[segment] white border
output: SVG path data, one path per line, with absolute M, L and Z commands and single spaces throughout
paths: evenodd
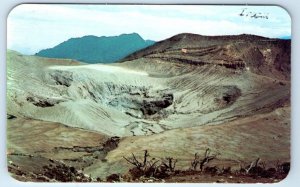
M 287 10 L 292 18 L 292 56 L 291 60 L 292 66 L 292 99 L 291 97 L 292 111 L 291 146 L 291 169 L 288 177 L 281 182 L 267 185 L 276 186 L 299 186 L 300 182 L 300 135 L 299 137 L 300 129 L 300 75 L 296 73 L 300 71 L 300 52 L 296 52 L 300 49 L 300 3 L 295 0 L 288 0 L 284 1 L 276 0 L 214 0 L 184 0 L 186 1 L 175 0 L 109 0 L 105 1 L 101 0 L 79 0 L 75 1 L 69 0 L 32 0 L 28 1 L 20 0 L 0 0 L 0 20 L 1 24 L 0 31 L 0 107 L 0 187 L 39 186 L 56 186 L 58 187 L 73 186 L 81 187 L 86 186 L 138 186 L 142 184 L 125 183 L 117 183 L 115 184 L 109 183 L 46 183 L 20 182 L 10 177 L 7 170 L 6 157 L 6 102 L 5 104 L 6 95 L 6 26 L 7 16 L 12 8 L 22 3 L 124 3 L 147 4 L 227 4 L 242 4 L 275 5 L 279 5 Z M 182 183 L 176 184 L 143 184 L 149 186 L 208 186 L 228 186 L 225 184 L 204 183 L 190 184 L 186 184 Z M 265 186 L 265 184 L 230 184 L 228 185 L 241 186 Z

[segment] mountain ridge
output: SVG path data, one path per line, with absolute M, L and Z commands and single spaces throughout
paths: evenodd
M 55 47 L 42 50 L 35 54 L 36 56 L 52 58 L 61 58 L 72 59 L 88 63 L 111 63 L 115 62 L 136 51 L 144 48 L 154 44 L 155 42 L 151 40 L 144 40 L 139 34 L 135 33 L 128 34 L 123 34 L 116 36 L 100 36 L 88 35 L 81 37 L 71 38 L 55 46 Z
M 181 33 L 176 35 L 175 35 L 163 40 L 157 42 L 153 45 L 151 47 L 140 50 L 133 53 L 124 58 L 122 61 L 133 59 L 133 57 L 142 52 L 147 53 L 147 49 L 149 51 L 157 52 L 158 50 L 175 49 L 181 48 L 184 47 L 189 47 L 187 46 L 179 46 L 177 42 L 183 42 L 187 45 L 186 43 L 190 42 L 190 44 L 194 44 L 197 47 L 208 47 L 225 43 L 232 43 L 238 41 L 244 41 L 253 42 L 258 40 L 271 41 L 285 41 L 290 42 L 290 40 L 288 39 L 274 38 L 269 38 L 261 36 L 249 34 L 231 35 L 224 35 L 210 36 L 202 35 L 191 33 Z
M 121 60 L 121 62 L 130 61 L 142 58 L 149 59 L 158 59 L 173 62 L 186 63 L 196 65 L 203 65 L 207 64 L 224 66 L 228 68 L 239 69 L 244 69 L 260 75 L 264 75 L 284 80 L 290 80 L 290 66 L 291 40 L 270 38 L 254 35 L 243 34 L 239 35 L 211 36 L 204 36 L 196 34 L 186 33 L 182 33 L 157 42 L 153 45 L 133 53 Z

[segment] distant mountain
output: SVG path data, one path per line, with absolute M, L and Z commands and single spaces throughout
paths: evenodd
M 139 34 L 135 33 L 129 34 L 124 34 L 117 36 L 108 36 L 110 37 L 103 36 L 99 37 L 90 35 L 77 38 L 72 38 L 52 48 L 42 50 L 35 54 L 37 56 L 53 58 L 65 58 L 72 59 L 88 63 L 112 63 L 118 61 L 132 53 L 145 48 L 154 44 L 155 42 L 151 40 L 144 40 Z

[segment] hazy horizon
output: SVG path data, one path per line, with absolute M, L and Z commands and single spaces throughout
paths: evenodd
M 78 38 L 89 35 L 98 36 L 117 36 L 123 34 L 137 33 L 145 40 L 160 41 L 181 33 L 191 33 L 210 36 L 223 35 L 229 35 L 250 34 L 273 38 L 291 38 L 291 22 L 288 13 L 282 8 L 275 6 L 235 6 L 201 5 L 113 5 L 70 5 L 24 4 L 18 6 L 12 10 L 8 17 L 7 44 L 7 48 L 25 54 L 31 55 L 36 53 L 43 49 L 51 48 L 71 38 Z M 254 14 L 262 16 L 257 18 L 253 18 Z
M 23 54 L 26 55 L 34 55 L 40 51 L 46 49 L 50 49 L 58 45 L 71 39 L 80 38 L 86 37 L 87 36 L 104 37 L 112 37 L 119 36 L 125 34 L 134 34 L 135 32 L 131 33 L 123 33 L 118 35 L 110 36 L 106 35 L 108 36 L 101 36 L 89 35 L 85 35 L 77 37 L 72 37 L 64 41 L 62 41 L 58 43 L 53 46 L 48 48 L 44 48 L 37 51 L 33 53 L 29 54 L 23 53 L 20 51 L 13 49 L 7 48 L 8 50 L 12 50 Z M 278 37 L 278 39 L 291 39 L 291 36 L 281 36 L 283 37 Z M 157 41 L 152 40 L 150 39 L 146 39 L 138 33 L 135 33 L 141 36 L 145 41 L 150 40 L 156 42 L 162 41 L 161 40 Z M 230 34 L 226 35 L 209 35 L 212 36 L 230 36 Z M 176 36 L 174 35 L 171 36 L 164 39 L 161 39 L 163 40 L 167 39 L 171 37 Z M 175 35 L 181 34 L 183 33 L 179 33 Z M 246 33 L 241 33 L 244 34 L 248 34 Z M 242 35 L 240 34 L 235 34 L 238 35 Z M 202 35 L 205 36 L 209 36 L 207 35 Z M 194 33 L 189 33 L 192 34 Z M 261 35 L 256 35 L 259 36 Z

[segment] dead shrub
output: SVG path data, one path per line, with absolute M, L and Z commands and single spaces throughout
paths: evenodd
M 217 157 L 218 153 L 216 154 L 211 155 L 211 150 L 208 148 L 207 148 L 204 155 L 204 158 L 200 158 L 200 157 L 197 152 L 196 154 L 195 152 L 194 159 L 191 163 L 191 169 L 193 170 L 197 170 L 198 164 L 199 166 L 200 171 L 203 171 L 205 165 L 206 165 L 211 161 Z
M 160 160 L 155 159 L 157 158 L 151 158 L 150 160 L 150 155 L 146 149 L 144 152 L 143 159 L 140 160 L 136 158 L 136 157 L 132 152 L 132 156 L 128 158 L 124 157 L 123 158 L 129 163 L 134 166 L 134 167 L 129 170 L 130 175 L 131 175 L 133 180 L 135 180 L 143 176 L 146 177 L 152 177 L 156 178 L 161 179 L 168 177 L 169 175 L 175 171 L 177 161 L 178 160 L 171 157 L 167 157 L 167 158 Z

